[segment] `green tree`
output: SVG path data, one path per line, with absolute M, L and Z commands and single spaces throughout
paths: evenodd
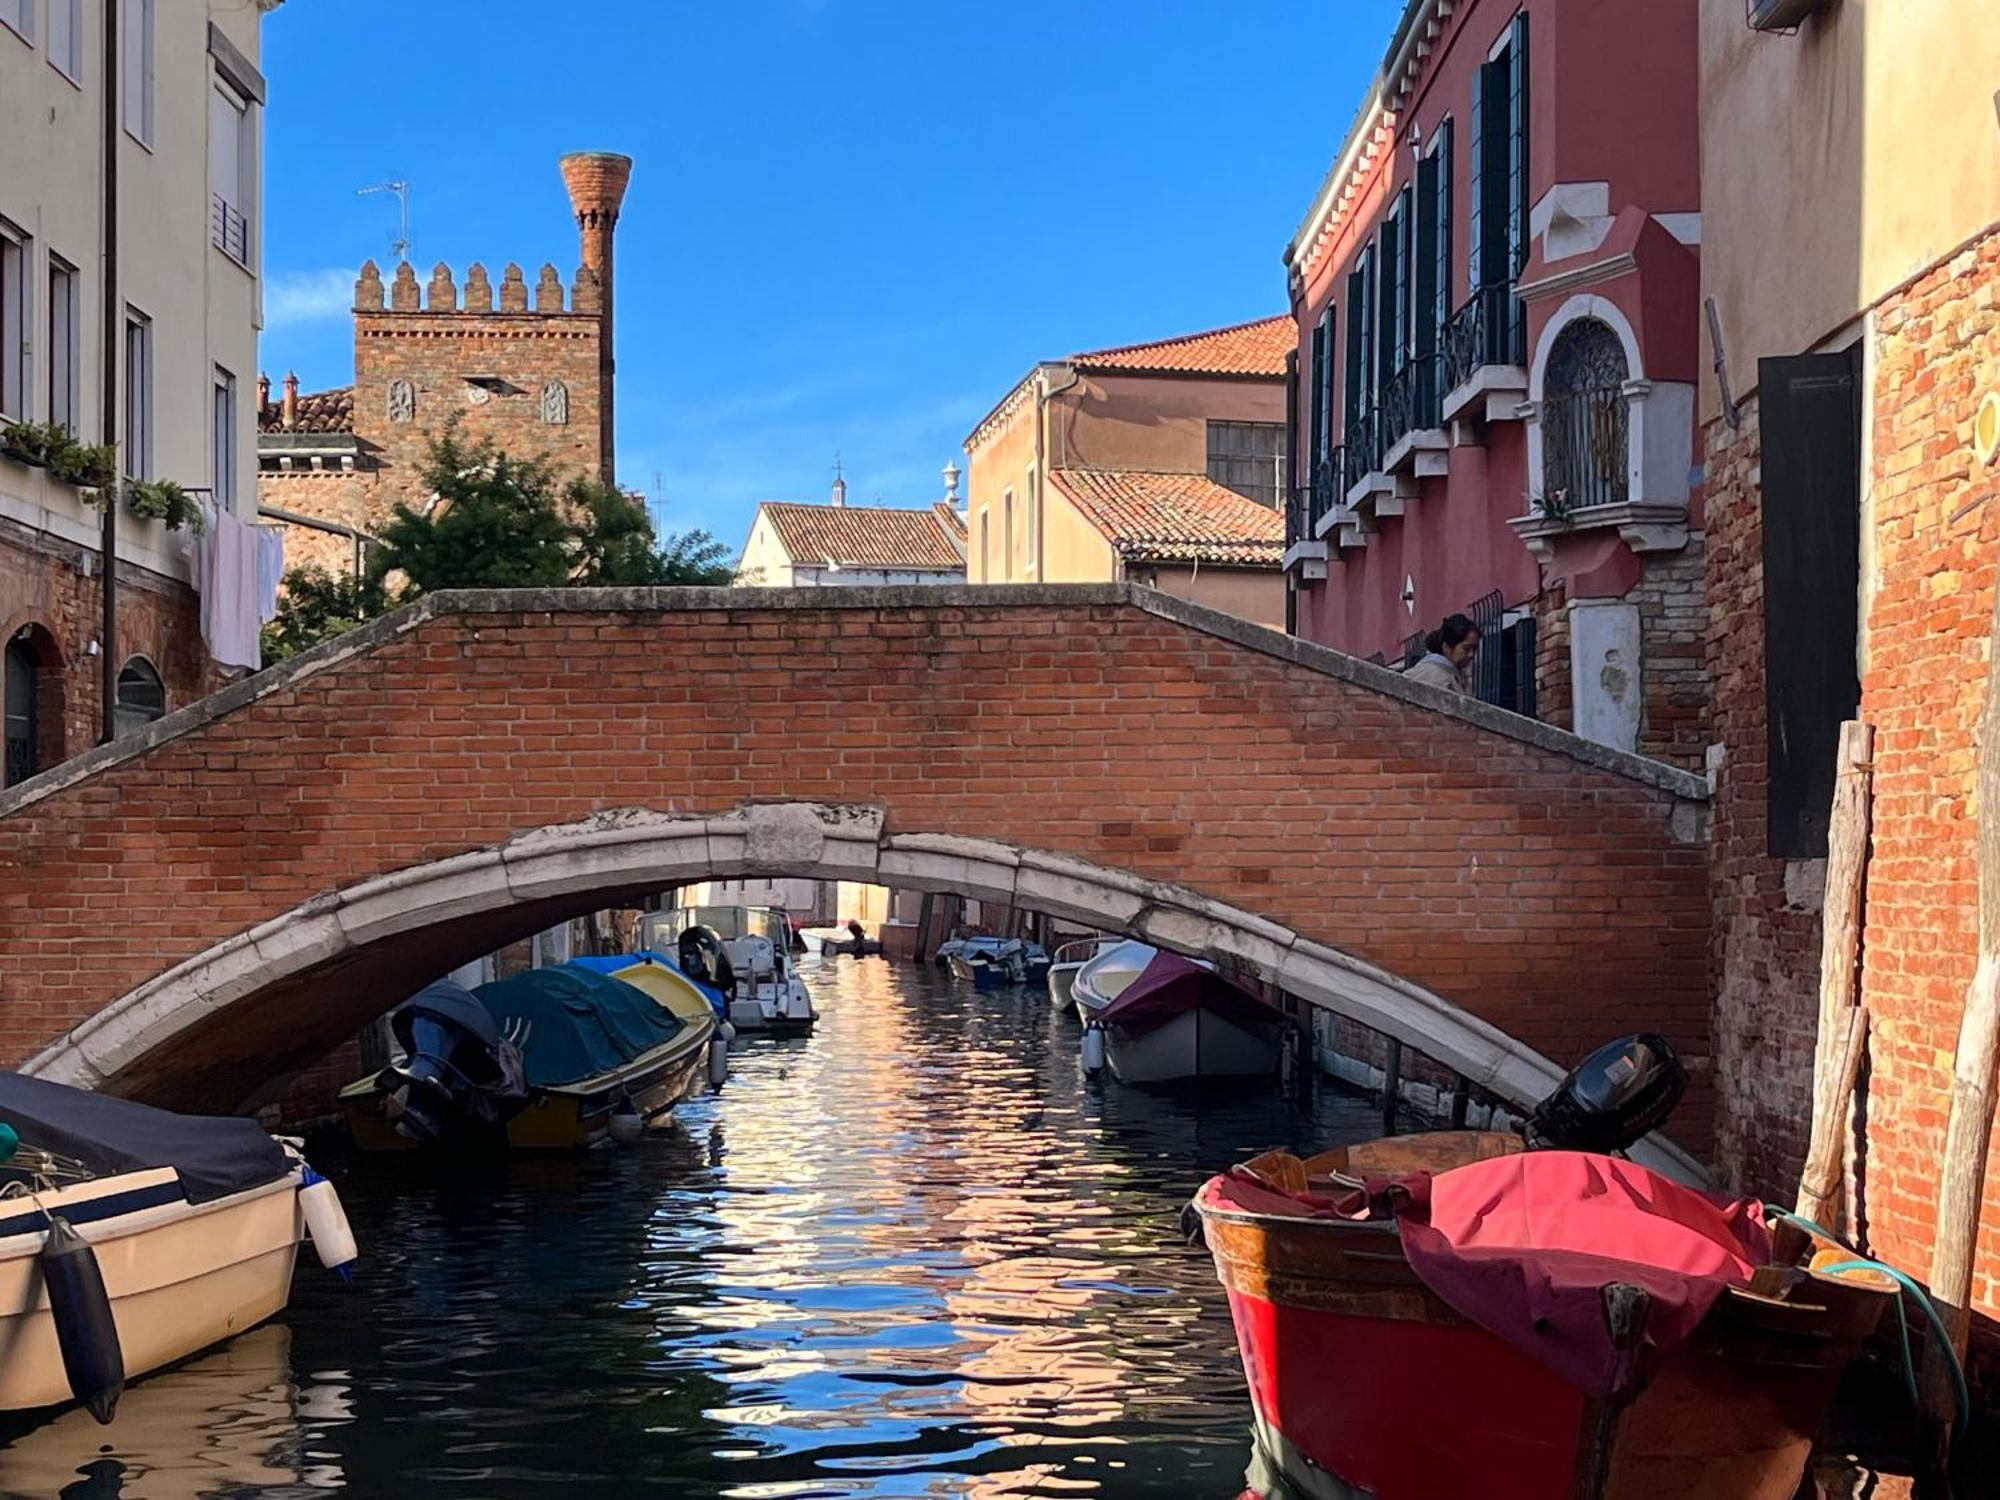
M 594 481 L 576 480 L 568 489 L 569 510 L 576 528 L 577 566 L 572 580 L 579 585 L 670 586 L 675 585 L 728 585 L 734 576 L 726 546 L 703 529 L 658 536 L 642 500 Z
M 275 617 L 262 628 L 263 660 L 267 665 L 285 659 L 335 637 L 387 611 L 393 604 L 380 578 L 371 576 L 336 575 L 314 565 L 291 570 L 284 577 L 284 589 Z

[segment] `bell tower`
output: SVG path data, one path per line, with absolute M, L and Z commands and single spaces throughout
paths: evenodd
M 599 476 L 606 485 L 614 483 L 614 231 L 633 165 L 631 157 L 611 152 L 581 152 L 564 155 L 559 164 L 580 231 L 582 263 L 597 277 L 600 290 L 600 374 L 599 407 L 601 455 Z

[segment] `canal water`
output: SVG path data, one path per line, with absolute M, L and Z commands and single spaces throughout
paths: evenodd
M 1178 1212 L 1206 1174 L 1274 1143 L 1312 1149 L 1373 1135 L 1369 1106 L 1326 1087 L 1307 1105 L 1266 1092 L 1196 1102 L 1081 1079 L 1076 1024 L 1036 992 L 979 993 L 932 972 L 844 958 L 806 967 L 823 1015 L 811 1039 L 742 1043 L 724 1091 L 680 1107 L 674 1127 L 632 1147 L 563 1159 L 513 1159 L 477 1176 L 404 1161 L 322 1155 L 344 1198 L 365 1256 L 350 1287 L 302 1257 L 294 1301 L 280 1320 L 192 1364 L 134 1385 L 108 1429 L 75 1410 L 38 1424 L 0 1426 L 0 1495 L 99 1500 L 344 1496 L 546 1500 L 548 1496 L 1151 1496 L 1221 1500 L 1241 1492 L 1251 1418 L 1226 1308 L 1206 1254 L 1181 1241 Z

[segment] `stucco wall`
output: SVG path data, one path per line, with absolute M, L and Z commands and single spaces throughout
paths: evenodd
M 1994 89 L 2000 78 L 2000 35 L 1989 0 L 1927 0 L 1920 4 L 1843 0 L 1817 14 L 1792 36 L 1758 34 L 1745 28 L 1742 0 L 1703 0 L 1701 26 L 1704 213 L 1704 292 L 1716 299 L 1736 395 L 1753 390 L 1758 357 L 1804 351 L 1842 330 L 1864 308 L 2000 219 L 2000 129 L 1996 129 Z M 1702 380 L 1702 420 L 1720 411 L 1712 375 Z
M 1285 624 L 1285 590 L 1283 576 L 1273 568 L 1265 570 L 1132 564 L 1125 571 L 1129 579 L 1161 591 L 1281 631 Z
M 1036 461 L 1035 434 L 1039 411 L 1031 390 L 1015 402 L 1001 423 L 982 441 L 968 443 L 967 483 L 968 505 L 967 579 L 972 582 L 1026 581 L 1011 569 L 1004 553 L 1004 494 L 1013 489 L 1018 523 L 1028 490 L 1028 476 Z M 989 555 L 982 555 L 982 514 L 990 531 Z
M 1194 473 L 1207 472 L 1207 421 L 1283 423 L 1285 415 L 1283 379 L 1241 380 L 1090 374 L 1050 402 L 1047 448 L 1050 466 Z

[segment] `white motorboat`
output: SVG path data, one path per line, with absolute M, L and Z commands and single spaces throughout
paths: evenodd
M 1076 976 L 1091 959 L 1120 945 L 1125 940 L 1115 937 L 1100 936 L 1077 939 L 1060 945 L 1053 956 L 1048 978 L 1049 990 L 1052 1004 L 1059 1009 L 1069 1009 L 1073 1004 L 1073 987 Z
M 798 1036 L 810 1032 L 818 1017 L 812 997 L 792 962 L 790 924 L 784 913 L 770 907 L 699 906 L 648 915 L 641 923 L 641 947 L 676 952 L 679 970 L 694 980 L 717 987 L 728 996 L 728 1021 L 739 1031 Z
M 1277 1069 L 1290 1019 L 1281 1011 L 1204 963 L 1136 944 L 1125 944 L 1086 964 L 1075 982 L 1078 1010 L 1087 1017 L 1083 1056 L 1088 1071 L 1105 1064 L 1124 1083 L 1156 1084 L 1195 1079 L 1246 1078 L 1268 1075 Z M 1135 970 L 1132 964 L 1143 955 L 1145 961 Z
M 110 1420 L 124 1383 L 254 1327 L 283 1309 L 288 1301 L 297 1246 L 309 1231 L 322 1261 L 338 1270 L 354 1259 L 353 1240 L 333 1189 L 295 1151 L 246 1119 L 184 1116 L 14 1073 L 0 1076 L 0 1283 L 0 1410 L 31 1409 L 79 1400 L 101 1422 Z

